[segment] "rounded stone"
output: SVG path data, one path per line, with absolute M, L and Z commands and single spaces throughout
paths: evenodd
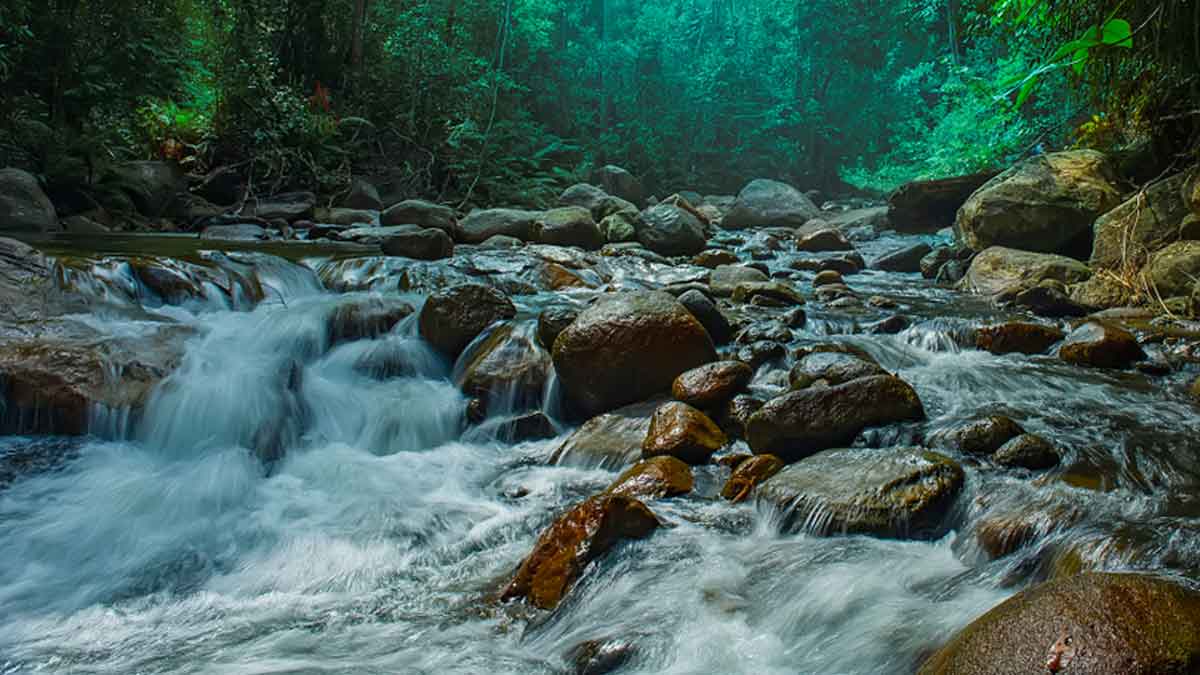
M 672 394 L 676 400 L 701 409 L 711 409 L 721 406 L 743 391 L 753 377 L 753 370 L 745 364 L 737 361 L 718 361 L 687 371 L 675 379 L 672 388 Z
M 440 291 L 430 296 L 422 308 L 419 318 L 420 333 L 435 349 L 452 358 L 456 358 L 468 344 L 494 322 L 513 318 L 516 313 L 514 305 L 503 293 L 490 287 L 476 284 L 465 284 Z
M 727 443 L 727 437 L 713 421 L 696 408 L 680 402 L 673 401 L 661 405 L 653 415 L 647 435 L 642 445 L 643 457 L 671 456 L 693 465 L 706 464 L 714 453 Z

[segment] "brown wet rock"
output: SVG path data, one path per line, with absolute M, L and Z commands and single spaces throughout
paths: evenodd
M 905 315 L 896 314 L 883 320 L 867 326 L 867 332 L 871 334 L 894 335 L 902 332 L 911 326 L 911 321 Z
M 726 434 L 733 438 L 745 438 L 746 427 L 751 416 L 763 406 L 765 402 L 748 395 L 740 395 L 735 397 L 724 406 L 719 416 L 719 425 Z
M 744 303 L 755 303 L 763 299 L 774 301 L 773 307 L 787 307 L 805 304 L 805 300 L 800 293 L 787 283 L 775 281 L 767 282 L 747 282 L 738 284 L 734 289 L 732 295 L 733 302 Z
M 628 640 L 605 639 L 603 640 L 588 640 L 575 645 L 566 655 L 566 660 L 572 663 L 574 675 L 605 675 L 617 671 L 637 655 L 637 646 Z
M 817 230 L 800 238 L 796 244 L 797 251 L 818 252 L 834 252 L 854 250 L 854 246 L 840 231 L 831 228 Z
M 434 348 L 451 358 L 456 358 L 468 344 L 494 322 L 513 318 L 516 313 L 514 305 L 503 293 L 490 287 L 476 284 L 465 284 L 440 291 L 430 296 L 423 307 L 419 317 L 420 333 Z
M 716 249 L 710 249 L 697 254 L 691 262 L 695 265 L 712 269 L 722 265 L 734 265 L 738 263 L 738 258 L 736 254 L 731 251 Z
M 672 388 L 672 395 L 677 400 L 700 409 L 711 409 L 720 407 L 744 390 L 752 378 L 754 371 L 746 364 L 736 361 L 719 361 L 685 372 L 675 379 Z
M 538 318 L 537 334 L 540 344 L 548 350 L 553 348 L 554 342 L 558 335 L 578 317 L 578 311 L 571 307 L 557 306 L 544 309 Z
M 780 343 L 790 343 L 794 336 L 792 332 L 788 327 L 777 321 L 769 321 L 751 324 L 738 333 L 735 343 L 745 345 L 763 341 L 768 341 Z
M 889 374 L 872 361 L 866 361 L 850 354 L 831 352 L 818 352 L 806 356 L 798 361 L 789 372 L 789 384 L 793 390 L 800 390 L 815 385 L 834 386 L 865 377 Z
M 863 378 L 832 387 L 808 389 L 789 393 L 769 401 L 751 417 L 747 426 L 747 442 L 756 454 L 773 453 L 788 461 L 796 461 L 829 448 L 848 445 L 866 428 L 901 422 L 923 420 L 926 413 L 914 389 L 898 377 L 881 375 Z
M 886 448 L 882 449 L 838 449 L 824 451 L 789 466 L 758 486 L 758 499 L 774 505 L 783 512 L 785 529 L 792 531 L 803 530 L 817 535 L 864 534 L 892 538 L 922 538 L 939 536 L 944 530 L 946 517 L 966 480 L 962 468 L 951 459 L 920 448 Z
M 439 260 L 451 257 L 454 252 L 454 244 L 450 235 L 439 229 L 429 228 L 411 231 L 394 233 L 381 241 L 381 249 L 384 255 L 401 257 L 428 261 Z
M 599 558 L 624 539 L 644 539 L 660 526 L 657 518 L 641 501 L 622 495 L 599 495 L 573 507 L 557 519 L 541 534 L 532 551 L 519 568 L 514 578 L 501 595 L 501 600 L 524 599 L 539 609 L 555 609 L 591 562 Z
M 712 420 L 694 407 L 675 401 L 662 404 L 655 412 L 642 446 L 643 456 L 647 458 L 666 455 L 671 456 L 693 465 L 701 465 L 707 463 L 713 454 L 727 443 L 727 437 Z
M 1043 437 L 1032 434 L 1023 434 L 1013 438 L 1000 447 L 992 456 L 993 461 L 1002 466 L 1010 468 L 1021 468 L 1037 471 L 1051 469 L 1060 463 L 1061 457 L 1057 448 Z
M 919 671 L 920 675 L 979 675 L 997 673 L 1056 673 L 1086 675 L 1139 675 L 1186 674 L 1200 671 L 1200 593 L 1166 579 L 1140 574 L 1085 573 L 1051 581 L 1016 594 L 967 626 L 927 661 Z
M 732 474 L 721 491 L 722 498 L 735 503 L 743 501 L 752 495 L 754 489 L 761 483 L 775 475 L 785 467 L 785 463 L 779 458 L 773 455 L 767 454 L 751 456 L 735 466 Z
M 797 361 L 801 361 L 811 354 L 822 353 L 831 353 L 848 354 L 866 362 L 878 365 L 877 360 L 864 349 L 849 343 L 834 342 L 798 347 L 793 354 L 793 358 Z
M 651 418 L 663 400 L 657 399 L 626 406 L 605 414 L 594 417 L 583 424 L 558 448 L 551 459 L 551 464 L 594 466 L 611 469 L 622 468 L 636 461 L 642 454 L 641 446 L 649 431 Z
M 1030 355 L 1045 353 L 1050 347 L 1063 339 L 1065 335 L 1060 329 L 1048 325 L 1023 322 L 1010 322 L 1003 324 L 979 328 L 975 332 L 975 343 L 977 348 L 999 355 L 1014 353 Z
M 1003 415 L 993 415 L 967 422 L 934 435 L 931 441 L 935 447 L 954 449 L 964 454 L 982 456 L 990 456 L 1009 441 L 1024 434 L 1024 430 L 1012 419 Z
M 830 285 L 844 285 L 844 281 L 842 275 L 836 271 L 832 270 L 825 270 L 818 273 L 814 278 L 812 284 L 814 288 L 818 288 Z
M 816 289 L 815 294 L 818 301 L 832 305 L 834 303 L 840 300 L 848 299 L 857 302 L 853 290 L 844 284 L 833 283 L 820 286 Z
M 373 339 L 389 332 L 402 320 L 410 315 L 415 311 L 413 307 L 405 302 L 380 298 L 366 298 L 344 303 L 336 307 L 328 317 L 327 326 L 327 338 L 330 345 L 366 339 Z
M 586 415 L 601 413 L 669 390 L 675 378 L 681 373 L 717 359 L 713 342 L 703 325 L 675 298 L 664 292 L 637 292 L 610 295 L 602 298 L 586 310 L 557 337 L 553 351 L 553 360 L 566 398 L 575 409 Z
M 769 276 L 761 270 L 743 265 L 729 264 L 731 265 L 720 265 L 714 268 L 710 276 L 710 285 L 713 294 L 719 297 L 731 297 L 739 285 L 746 283 L 764 283 L 769 282 Z
M 924 257 L 931 253 L 933 249 L 926 243 L 922 243 L 891 252 L 875 260 L 871 267 L 879 270 L 897 273 L 916 273 L 921 272 L 921 263 Z
M 534 411 L 499 421 L 495 428 L 496 437 L 506 442 L 514 443 L 526 441 L 551 439 L 558 435 L 558 431 L 553 422 L 542 411 Z M 479 401 L 479 399 L 472 399 L 472 401 Z
M 537 343 L 530 331 L 519 331 L 511 322 L 496 328 L 464 355 L 461 367 L 457 369 L 455 382 L 466 395 L 486 400 L 509 399 L 517 408 L 540 403 L 551 369 L 549 353 Z
M 671 456 L 657 456 L 639 462 L 622 473 L 606 491 L 607 494 L 620 495 L 641 499 L 654 499 L 677 496 L 691 492 L 694 482 L 691 467 L 683 461 Z
M 1133 334 L 1126 330 L 1111 324 L 1095 321 L 1090 321 L 1081 325 L 1070 333 L 1060 348 L 1059 355 L 1062 360 L 1073 365 L 1113 369 L 1123 369 L 1146 357 Z

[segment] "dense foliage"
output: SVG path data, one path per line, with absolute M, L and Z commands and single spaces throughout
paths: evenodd
M 847 182 L 883 191 L 905 180 L 979 170 L 1044 149 L 1082 142 L 1110 148 L 1149 143 L 1178 152 L 1195 146 L 1200 56 L 1200 6 L 1193 0 L 899 0 L 584 0 L 397 0 L 162 0 L 7 0 L 0 10 L 0 163 L 29 166 L 49 181 L 89 181 L 99 165 L 122 158 L 170 156 L 198 170 L 234 164 L 264 189 L 304 186 L 335 194 L 353 173 L 385 176 L 403 192 L 473 202 L 539 202 L 598 163 L 618 163 L 640 174 L 654 190 L 732 191 L 752 176 L 779 177 L 810 188 L 841 192 Z

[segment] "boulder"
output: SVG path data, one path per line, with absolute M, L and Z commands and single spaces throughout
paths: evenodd
M 722 221 L 722 226 L 728 229 L 738 229 L 776 226 L 797 228 L 822 214 L 812 201 L 798 190 L 786 184 L 776 181 L 764 179 L 756 179 L 743 188 L 735 202 Z
M 510 236 L 525 241 L 533 241 L 535 224 L 542 214 L 538 212 L 514 209 L 492 209 L 482 210 L 476 209 L 460 222 L 458 228 L 458 235 L 463 243 L 474 244 L 481 243 L 496 235 Z
M 599 224 L 599 228 L 606 242 L 611 243 L 634 242 L 637 238 L 637 223 L 640 217 L 636 212 L 626 212 L 622 211 L 605 217 Z
M 1085 573 L 1059 578 L 1018 593 L 968 625 L 923 664 L 918 675 L 982 675 L 996 673 L 1055 673 L 1089 675 L 1143 675 L 1196 672 L 1200 659 L 1200 593 L 1171 581 L 1143 574 Z
M 746 283 L 765 283 L 770 281 L 768 275 L 757 269 L 741 265 L 720 265 L 713 269 L 710 275 L 710 286 L 714 295 L 721 297 L 731 297 L 739 285 Z
M 538 318 L 537 329 L 538 340 L 546 349 L 551 350 L 558 335 L 578 317 L 578 311 L 574 308 L 563 306 L 551 306 L 542 311 Z
M 664 256 L 692 256 L 705 249 L 707 238 L 702 223 L 693 215 L 687 211 L 674 205 L 663 203 L 642 212 L 636 225 L 638 241 L 649 250 Z
M 782 512 L 785 529 L 823 536 L 835 534 L 863 534 L 891 538 L 934 538 L 945 532 L 946 517 L 963 486 L 966 475 L 958 463 L 939 454 L 918 448 L 886 448 L 882 449 L 834 449 L 819 453 L 784 469 L 758 486 L 758 500 L 773 505 Z
M 1088 321 L 1071 332 L 1060 347 L 1059 355 L 1062 360 L 1074 365 L 1100 368 L 1125 369 L 1146 356 L 1134 335 L 1123 328 L 1101 321 Z
M 267 221 L 278 220 L 290 222 L 305 219 L 310 219 L 314 216 L 317 199 L 313 193 L 308 192 L 283 193 L 259 200 L 245 210 L 243 215 Z
M 739 260 L 736 254 L 732 251 L 717 249 L 712 249 L 701 252 L 692 259 L 692 264 L 702 267 L 713 269 L 719 266 L 728 265 L 736 265 Z
M 696 408 L 677 401 L 661 404 L 652 417 L 649 429 L 642 445 L 643 457 L 671 456 L 692 465 L 706 464 L 714 453 L 727 443 L 725 435 L 713 421 Z
M 646 197 L 642 182 L 628 171 L 618 166 L 612 165 L 605 165 L 595 170 L 591 177 L 592 182 L 599 186 L 608 193 L 636 205 L 641 205 Z
M 554 609 L 589 565 L 623 540 L 646 538 L 659 526 L 658 518 L 641 502 L 625 495 L 599 495 L 576 505 L 558 518 L 541 534 L 529 556 L 523 561 L 514 578 L 501 594 L 501 600 L 524 599 L 538 609 Z
M 642 456 L 641 447 L 649 431 L 651 418 L 663 401 L 659 398 L 619 408 L 609 413 L 594 417 L 583 424 L 563 442 L 551 458 L 551 464 L 620 469 L 636 461 Z
M 1200 239 L 1200 222 L 1192 221 L 1190 231 L 1180 227 L 1191 212 L 1182 194 L 1186 179 L 1183 173 L 1153 184 L 1096 220 L 1094 226 L 1094 241 L 1089 264 L 1099 268 L 1119 268 L 1127 265 L 1135 267 L 1143 264 L 1150 255 L 1177 240 Z
M 854 250 L 854 246 L 840 231 L 830 228 L 816 230 L 801 237 L 796 244 L 797 250 L 811 252 L 833 252 Z
M 834 270 L 823 270 L 815 275 L 812 282 L 813 288 L 819 288 L 824 286 L 837 285 L 845 285 L 843 275 Z
M 813 388 L 789 393 L 769 401 L 748 420 L 747 441 L 755 454 L 774 453 L 786 461 L 795 461 L 829 448 L 848 445 L 866 428 L 907 421 L 919 421 L 925 418 L 924 408 L 915 390 L 901 379 L 892 376 L 881 375 L 857 379 L 843 384 L 824 388 Z
M 736 396 L 724 406 L 718 417 L 718 422 L 722 429 L 732 438 L 745 439 L 746 430 L 750 417 L 763 406 L 764 402 L 749 395 L 744 394 Z
M 344 208 L 331 208 L 329 209 L 316 209 L 313 216 L 318 223 L 329 225 L 337 225 L 351 227 L 373 226 L 379 218 L 379 211 Z M 409 227 L 415 227 L 410 224 L 405 225 Z
M 897 273 L 917 273 L 922 272 L 922 260 L 933 251 L 932 247 L 924 242 L 885 255 L 875 260 L 871 267 L 879 270 Z
M 1053 326 L 1023 322 L 1009 322 L 1002 324 L 978 328 L 974 334 L 974 341 L 977 348 L 998 355 L 1017 353 L 1028 355 L 1042 354 L 1065 337 L 1063 331 Z
M 683 372 L 715 360 L 716 355 L 712 340 L 702 324 L 675 298 L 664 292 L 634 292 L 609 295 L 602 298 L 585 310 L 556 339 L 553 351 L 554 363 L 566 398 L 584 415 L 595 415 L 669 390 L 674 379 Z
M 1111 277 L 1103 275 L 1096 275 L 1083 282 L 1071 285 L 1069 289 L 1070 298 L 1080 305 L 1097 310 L 1126 306 L 1134 298 L 1131 290 Z
M 735 503 L 741 502 L 750 496 L 758 485 L 778 473 L 785 467 L 785 463 L 778 457 L 768 454 L 748 457 L 736 465 L 731 476 L 722 489 L 721 494 L 722 498 Z
M 588 250 L 598 250 L 606 241 L 588 209 L 577 207 L 565 207 L 547 211 L 538 218 L 534 226 L 534 239 L 540 243 L 561 246 L 573 246 Z
M 420 334 L 429 344 L 452 360 L 456 358 L 468 344 L 492 324 L 498 321 L 512 319 L 516 313 L 514 305 L 503 293 L 490 287 L 476 284 L 465 284 L 438 291 L 427 299 L 419 315 Z
M 997 246 L 1012 247 L 1034 252 L 1075 254 L 1086 258 L 1091 249 L 1092 227 L 1099 216 L 1115 208 L 1121 201 L 1115 173 L 1104 154 L 1088 150 L 1077 150 L 1036 156 L 1023 161 L 989 181 L 966 201 L 958 213 L 956 228 L 962 241 L 973 250 L 980 251 Z
M 349 209 L 379 212 L 384 208 L 378 189 L 370 182 L 362 178 L 354 178 L 351 182 L 349 194 L 343 201 L 343 206 Z
M 934 447 L 954 450 L 963 454 L 988 457 L 1011 440 L 1025 433 L 1018 423 L 1003 415 L 991 415 L 958 425 L 934 435 L 931 440 Z
M 915 181 L 903 185 L 890 195 L 888 201 L 888 220 L 895 229 L 902 232 L 934 232 L 953 225 L 958 211 L 971 195 L 995 176 L 995 172 L 984 173 L 933 180 Z
M 498 327 L 464 354 L 455 374 L 455 382 L 467 396 L 481 399 L 487 403 L 498 402 L 514 410 L 526 410 L 540 406 L 551 370 L 551 361 L 548 352 L 537 343 L 531 330 L 518 330 L 511 322 Z
M 366 339 L 373 339 L 390 332 L 400 321 L 409 316 L 415 311 L 412 306 L 399 300 L 370 297 L 361 299 L 355 299 L 341 303 L 328 315 L 326 333 L 328 345 L 334 345 Z M 143 279 L 149 278 L 148 272 L 157 268 L 144 267 L 139 270 L 139 277 Z M 170 295 L 159 288 L 158 295 L 166 297 Z
M 835 386 L 866 377 L 889 374 L 874 362 L 864 360 L 850 354 L 831 352 L 817 352 L 805 356 L 797 361 L 789 373 L 789 384 L 793 390 L 801 390 L 819 384 L 826 386 Z
M 701 324 L 709 335 L 715 345 L 727 344 L 733 338 L 733 329 L 728 320 L 708 297 L 697 290 L 689 290 L 680 295 L 678 300 Z
M 430 228 L 392 234 L 379 245 L 383 250 L 383 255 L 417 259 L 415 261 L 437 261 L 454 255 L 454 239 L 450 239 L 450 235 L 438 229 Z
M 611 216 L 622 213 L 631 214 L 636 214 L 638 209 L 633 203 L 612 195 L 597 187 L 587 184 L 577 184 L 564 191 L 559 198 L 559 202 L 562 206 L 582 208 L 589 211 L 594 220 L 601 221 Z
M 694 482 L 692 471 L 689 465 L 674 457 L 664 455 L 650 458 L 639 462 L 622 473 L 604 493 L 614 495 L 622 495 L 638 499 L 657 499 L 682 495 L 691 492 Z
M 1058 450 L 1048 441 L 1040 436 L 1032 434 L 1022 434 L 1011 439 L 995 451 L 991 458 L 999 465 L 1009 468 L 1022 468 L 1035 471 L 1045 470 L 1053 468 L 1059 464 L 1061 460 Z
M 163 216 L 179 194 L 186 191 L 187 185 L 185 176 L 181 168 L 173 162 L 157 161 L 132 161 L 121 163 L 112 168 L 112 174 L 106 181 L 117 186 L 126 192 L 141 215 L 155 218 Z
M 1180 241 L 1167 246 L 1151 257 L 1144 271 L 1144 276 L 1158 297 L 1167 298 L 1182 296 L 1188 297 L 1197 292 L 1200 279 L 1200 241 Z
M 1067 294 L 1065 285 L 1056 281 L 1044 281 L 1034 287 L 1022 290 L 1013 297 L 1013 304 L 1031 312 L 1037 316 L 1049 318 L 1081 317 L 1090 313 L 1090 308 L 1086 307 L 1075 301 Z
M 953 260 L 957 259 L 956 251 L 953 247 L 947 246 L 938 246 L 920 260 L 920 270 L 924 278 L 929 279 L 935 279 L 943 266 Z
M 385 226 L 404 225 L 416 225 L 423 228 L 434 228 L 442 230 L 453 237 L 457 229 L 457 215 L 452 208 L 422 200 L 406 200 L 389 207 L 380 214 L 380 223 Z
M 677 400 L 699 409 L 706 410 L 718 409 L 744 390 L 751 380 L 754 373 L 746 364 L 736 361 L 717 361 L 688 371 L 678 376 L 672 386 L 672 395 Z
M 54 231 L 58 225 L 58 219 L 54 206 L 31 174 L 16 168 L 7 168 L 0 171 L 0 231 L 37 232 Z
M 759 340 L 738 349 L 735 356 L 736 360 L 743 362 L 755 370 L 770 362 L 782 359 L 786 356 L 786 348 L 778 342 L 767 340 Z
M 1036 286 L 1042 281 L 1051 280 L 1058 281 L 1068 285 L 1085 281 L 1092 276 L 1090 269 L 1079 261 L 1063 256 L 1005 248 L 996 246 L 985 250 L 975 256 L 961 284 L 964 289 L 971 292 L 988 295 L 997 295 L 1005 292 L 1014 293 Z

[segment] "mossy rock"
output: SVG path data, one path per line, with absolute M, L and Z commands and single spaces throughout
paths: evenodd
M 978 675 L 998 673 L 1033 673 L 1060 672 L 1072 675 L 1164 675 L 1200 672 L 1200 593 L 1165 579 L 1139 574 L 1088 573 L 1058 579 L 1014 595 L 969 625 L 927 661 L 919 671 L 920 675 Z

